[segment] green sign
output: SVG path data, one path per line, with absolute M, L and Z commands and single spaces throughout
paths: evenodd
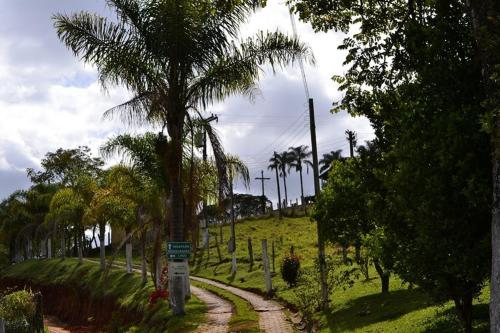
M 167 253 L 168 259 L 188 259 L 190 258 L 191 250 L 191 243 L 189 242 L 168 242 L 167 245 Z

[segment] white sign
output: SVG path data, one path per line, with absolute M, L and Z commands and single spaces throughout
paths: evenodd
M 189 268 L 188 263 L 187 261 L 179 262 L 174 262 L 170 261 L 169 264 L 168 270 L 169 274 L 173 277 L 178 276 L 188 276 L 189 274 Z

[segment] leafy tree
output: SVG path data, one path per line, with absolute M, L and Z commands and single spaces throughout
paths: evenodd
M 216 2 L 204 0 L 153 0 L 147 1 L 111 0 L 107 3 L 117 12 L 117 21 L 84 12 L 70 16 L 61 14 L 53 16 L 59 38 L 83 61 L 96 65 L 100 80 L 106 86 L 121 84 L 136 94 L 131 100 L 113 109 L 112 113 L 121 112 L 125 121 L 138 123 L 145 122 L 158 124 L 167 129 L 168 137 L 163 142 L 162 150 L 171 189 L 171 239 L 176 242 L 185 240 L 184 231 L 182 169 L 182 145 L 185 135 L 184 127 L 188 111 L 193 108 L 202 107 L 236 93 L 252 96 L 263 65 L 267 63 L 274 67 L 283 66 L 304 56 L 309 57 L 309 49 L 296 40 L 289 38 L 278 32 L 257 34 L 254 38 L 237 41 L 240 26 L 260 4 L 254 0 Z M 184 295 L 181 278 L 174 278 L 172 295 L 175 315 L 184 314 Z
M 75 149 L 66 149 L 60 148 L 55 152 L 50 152 L 46 154 L 44 159 L 42 159 L 41 164 L 43 171 L 36 171 L 33 169 L 27 169 L 28 176 L 33 183 L 57 183 L 63 186 L 73 186 L 79 174 L 86 174 L 96 177 L 104 164 L 100 158 L 92 157 L 90 153 L 90 148 L 85 146 L 81 146 Z
M 385 218 L 384 236 L 395 239 L 398 246 L 394 270 L 406 280 L 417 284 L 441 300 L 452 299 L 467 332 L 472 331 L 472 299 L 479 291 L 489 271 L 489 229 L 486 222 L 489 218 L 490 165 L 488 153 L 489 143 L 482 126 L 491 114 L 491 103 L 494 69 L 491 65 L 498 62 L 498 56 L 487 57 L 491 62 L 484 62 L 485 54 L 499 54 L 485 45 L 497 45 L 497 1 L 470 1 L 471 6 L 464 1 L 437 1 L 433 2 L 413 1 L 342 1 L 320 2 L 300 0 L 294 2 L 302 18 L 310 21 L 317 30 L 335 29 L 347 32 L 353 24 L 358 24 L 359 32 L 345 39 L 341 49 L 347 50 L 346 64 L 351 66 L 345 75 L 334 77 L 346 94 L 334 110 L 343 109 L 357 115 L 365 115 L 370 119 L 382 149 L 381 166 L 377 168 L 377 176 L 387 190 L 384 200 L 391 208 L 387 212 L 399 212 L 399 218 Z M 483 32 L 490 32 L 488 38 L 479 39 L 474 26 L 480 21 L 470 9 L 482 10 Z M 492 316 L 492 330 L 498 330 L 499 309 Z M 498 286 L 492 278 L 493 290 Z M 493 140 L 495 152 L 498 140 Z
M 233 197 L 234 215 L 239 219 L 255 216 L 260 216 L 263 210 L 262 205 L 263 201 L 261 195 L 257 196 L 249 194 L 245 194 L 235 193 Z M 226 209 L 226 215 L 230 217 L 231 211 L 230 205 L 230 200 L 226 199 L 223 204 Z M 270 201 L 265 197 L 264 202 L 268 203 Z
M 312 163 L 309 159 L 313 153 L 309 149 L 309 147 L 305 145 L 294 147 L 289 147 L 290 162 L 289 167 L 294 169 L 299 172 L 300 176 L 301 196 L 301 202 L 305 209 L 304 195 L 303 184 L 303 176 L 302 178 L 303 164 L 308 172 L 310 166 L 312 169 Z

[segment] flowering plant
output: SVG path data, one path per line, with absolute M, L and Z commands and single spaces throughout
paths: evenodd
M 164 289 L 158 289 L 156 290 L 150 294 L 149 299 L 149 304 L 150 306 L 154 306 L 160 299 L 167 299 L 168 297 L 168 291 Z
M 282 262 L 281 269 L 281 273 L 283 280 L 285 280 L 290 287 L 296 285 L 299 274 L 300 268 L 300 261 L 299 257 L 292 253 L 288 254 L 290 255 L 284 257 Z

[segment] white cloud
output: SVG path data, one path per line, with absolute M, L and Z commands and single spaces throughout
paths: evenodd
M 103 13 L 107 11 L 102 0 L 15 0 L 0 0 L 0 19 L 3 23 L 0 27 L 0 120 L 0 198 L 7 196 L 14 189 L 28 186 L 24 172 L 27 167 L 36 167 L 47 151 L 53 151 L 60 147 L 90 146 L 94 151 L 108 136 L 131 130 L 116 121 L 102 121 L 103 111 L 126 100 L 130 96 L 124 89 L 116 88 L 105 95 L 97 83 L 95 69 L 80 62 L 58 40 L 50 17 L 57 12 L 69 13 L 83 9 Z M 273 150 L 281 151 L 294 144 L 309 144 L 306 101 L 299 67 L 289 67 L 276 75 L 267 72 L 260 81 L 261 94 L 253 104 L 241 97 L 232 97 L 222 104 L 218 104 L 207 110 L 219 113 L 220 119 L 216 127 L 228 152 L 239 155 L 248 163 L 253 177 L 258 175 L 261 169 L 266 170 L 267 162 Z M 347 153 L 344 132 L 348 128 L 358 131 L 361 140 L 370 137 L 371 129 L 366 119 L 349 117 L 344 113 L 333 115 L 329 113 L 333 101 L 338 101 L 340 95 L 331 79 L 332 74 L 343 74 L 342 62 L 345 55 L 335 49 L 344 36 L 336 33 L 314 33 L 309 25 L 297 22 L 299 37 L 310 45 L 317 61 L 317 66 L 305 66 L 311 94 L 315 101 L 319 151 L 323 153 L 333 149 L 343 149 Z M 291 34 L 290 18 L 284 3 L 270 2 L 268 6 L 254 15 L 241 32 L 247 36 L 258 30 L 280 30 Z M 299 197 L 296 175 L 290 175 L 289 198 Z M 267 194 L 275 199 L 275 184 L 274 180 L 267 183 Z M 308 194 L 312 192 L 311 175 L 306 175 L 305 187 Z M 260 183 L 253 182 L 251 192 L 260 194 Z M 275 176 L 266 171 L 267 176 Z

